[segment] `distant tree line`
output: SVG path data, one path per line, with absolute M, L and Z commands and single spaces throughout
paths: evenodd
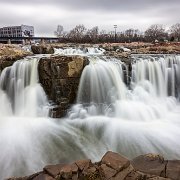
M 140 30 L 131 28 L 126 30 L 122 32 L 116 32 L 116 34 L 115 35 L 115 31 L 107 32 L 104 30 L 99 31 L 98 25 L 90 29 L 88 29 L 83 25 L 81 24 L 76 26 L 71 30 L 69 32 L 65 32 L 63 27 L 62 25 L 58 25 L 56 32 L 55 30 L 55 34 L 59 39 L 59 41 L 63 42 L 84 43 L 102 43 L 123 42 L 153 42 L 158 41 L 162 42 L 167 41 L 180 41 L 180 23 L 178 23 L 173 25 L 167 30 L 165 30 L 164 26 L 160 24 L 155 24 L 151 25 L 148 29 L 143 32 L 140 32 Z

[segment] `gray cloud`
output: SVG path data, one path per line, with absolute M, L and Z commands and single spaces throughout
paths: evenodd
M 77 24 L 84 24 L 88 27 L 91 27 L 97 25 L 101 28 L 110 30 L 113 28 L 113 24 L 118 24 L 119 30 L 122 30 L 129 27 L 144 29 L 150 25 L 154 23 L 160 23 L 164 24 L 168 26 L 172 24 L 180 21 L 179 11 L 180 7 L 180 0 L 122 0 L 80 0 L 33 0 L 29 1 L 25 0 L 0 0 L 0 26 L 23 24 L 27 24 L 34 25 L 37 35 L 53 35 L 53 33 L 56 28 L 57 24 L 62 24 L 68 30 Z

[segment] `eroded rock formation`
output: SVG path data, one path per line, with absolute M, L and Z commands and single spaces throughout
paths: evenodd
M 54 54 L 54 48 L 50 45 L 33 45 L 32 44 L 31 49 L 34 54 Z
M 43 168 L 43 171 L 35 174 L 28 177 L 16 178 L 9 178 L 9 180 L 66 180 L 64 179 L 71 180 L 171 180 L 169 179 L 176 180 L 180 180 L 180 161 L 172 161 L 164 160 L 164 158 L 159 155 L 154 154 L 150 154 L 142 155 L 136 158 L 131 161 L 124 157 L 119 154 L 108 151 L 103 157 L 100 162 L 92 163 L 90 159 L 84 160 L 80 160 L 75 162 L 71 164 L 67 164 L 49 165 Z
M 87 58 L 86 57 L 76 56 L 52 56 L 48 58 L 41 58 L 39 62 L 39 76 L 40 82 L 42 85 L 50 101 L 51 99 L 55 104 L 54 108 L 52 108 L 51 112 L 51 116 L 54 117 L 60 117 L 64 116 L 68 108 L 75 102 L 78 89 L 79 82 L 80 80 L 81 74 L 84 68 L 89 62 Z

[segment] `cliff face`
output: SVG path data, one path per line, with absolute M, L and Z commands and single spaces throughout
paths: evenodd
M 81 74 L 84 68 L 88 63 L 88 59 L 84 57 L 78 56 L 52 56 L 48 58 L 41 58 L 39 62 L 39 79 L 50 101 L 51 99 L 55 104 L 54 108 L 51 109 L 51 116 L 57 118 L 55 117 L 60 117 L 64 116 L 67 110 L 70 106 L 71 104 L 75 102 L 78 89 L 79 82 L 80 80 Z

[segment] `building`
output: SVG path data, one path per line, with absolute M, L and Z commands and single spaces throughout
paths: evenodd
M 34 37 L 34 28 L 35 27 L 26 25 L 23 25 L 19 26 L 12 26 L 0 28 L 0 37 Z

